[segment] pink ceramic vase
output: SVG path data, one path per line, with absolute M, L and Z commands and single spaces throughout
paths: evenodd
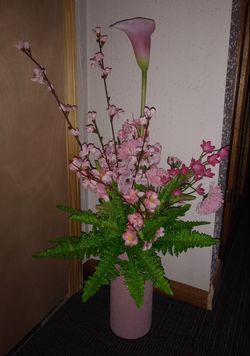
M 110 325 L 113 332 L 118 336 L 122 338 L 129 339 L 136 339 L 141 337 L 148 333 L 151 327 L 152 313 L 153 291 L 153 285 L 151 281 L 146 281 L 145 283 L 144 300 L 143 305 L 138 309 L 133 299 L 130 295 L 124 282 L 124 278 L 120 276 L 111 282 L 110 291 Z

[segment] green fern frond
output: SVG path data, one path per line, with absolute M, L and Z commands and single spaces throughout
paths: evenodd
M 126 226 L 127 222 L 128 206 L 124 204 L 119 193 L 111 190 L 109 193 L 110 200 L 108 201 L 104 201 L 99 205 L 97 205 L 97 209 L 98 213 L 102 217 L 104 221 L 110 221 L 108 222 L 113 223 L 115 222 L 118 230 L 119 230 L 121 234 L 124 230 Z
M 144 270 L 146 274 L 145 278 L 153 281 L 155 287 L 158 288 L 167 294 L 172 295 L 173 295 L 172 289 L 171 288 L 169 282 L 165 276 L 165 272 L 163 266 L 162 266 L 160 257 L 151 249 L 152 250 L 144 251 L 138 251 L 137 257 L 142 269 Z
M 137 307 L 139 308 L 143 304 L 144 294 L 144 283 L 145 281 L 143 277 L 143 273 L 141 273 L 140 266 L 140 265 L 137 259 L 133 257 L 133 254 L 130 254 L 129 259 L 128 261 L 121 261 L 120 266 L 120 273 L 124 276 L 126 284 L 130 294 L 134 300 Z
M 80 236 L 82 237 L 63 237 L 53 241 L 56 245 L 38 253 L 32 257 L 38 258 L 53 257 L 63 259 L 77 259 L 81 260 L 92 255 L 99 255 L 106 248 L 109 243 L 110 242 L 103 238 L 102 234 L 99 232 L 90 232 L 89 234 L 85 233 Z
M 164 254 L 169 253 L 169 254 L 178 256 L 180 253 L 185 252 L 190 248 L 201 247 L 208 247 L 218 243 L 218 239 L 213 238 L 209 235 L 195 231 L 190 231 L 186 229 L 179 231 L 173 231 L 172 232 L 170 228 L 163 237 L 162 237 L 155 243 L 154 248 L 155 250 L 163 253 Z
M 106 217 L 99 216 L 98 214 L 94 213 L 90 210 L 86 211 L 82 210 L 79 210 L 62 206 L 63 205 L 58 205 L 58 208 L 70 214 L 70 219 L 95 226 L 102 227 L 104 228 L 117 230 L 118 226 L 112 219 L 106 219 Z
M 115 267 L 117 260 L 117 256 L 119 253 L 119 249 L 108 247 L 105 252 L 101 257 L 94 274 L 89 277 L 84 286 L 82 298 L 83 302 L 85 302 L 92 296 L 104 285 L 108 284 L 120 274 Z

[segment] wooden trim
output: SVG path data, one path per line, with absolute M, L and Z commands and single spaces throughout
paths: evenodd
M 64 0 L 64 57 L 65 79 L 65 103 L 76 104 L 76 44 L 75 21 L 75 4 L 74 0 Z M 69 261 L 68 272 L 68 296 L 70 297 L 81 289 L 82 285 L 82 261 L 71 260 L 73 261 Z M 68 178 L 68 203 L 70 207 L 76 208 L 80 208 L 80 190 L 79 181 L 75 173 L 70 172 L 67 166 Z M 68 127 L 66 127 L 66 139 L 67 161 L 68 163 L 79 150 L 79 148 L 74 137 L 68 134 Z M 80 236 L 80 223 L 73 221 L 69 221 L 69 229 L 70 235 Z M 76 113 L 72 112 L 70 115 L 71 122 L 74 127 L 78 127 Z
M 210 291 L 205 291 L 201 289 L 178 282 L 169 280 L 174 294 L 173 297 L 171 297 L 162 292 L 158 289 L 154 287 L 154 292 L 162 295 L 167 298 L 180 301 L 203 309 L 210 310 L 212 309 L 212 303 L 214 287 L 212 285 Z M 99 261 L 95 259 L 91 259 L 83 264 L 84 276 L 85 281 L 94 271 Z

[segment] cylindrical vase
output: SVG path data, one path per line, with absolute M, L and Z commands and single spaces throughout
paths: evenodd
M 121 275 L 111 282 L 110 289 L 110 325 L 113 332 L 118 336 L 122 338 L 129 339 L 136 339 L 141 337 L 147 334 L 151 328 L 152 314 L 153 292 L 153 285 L 151 281 L 145 281 L 144 298 L 143 305 L 139 308 L 137 307 L 126 286 L 124 282 L 124 279 Z

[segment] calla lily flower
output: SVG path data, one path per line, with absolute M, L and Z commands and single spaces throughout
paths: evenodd
M 155 29 L 155 20 L 151 19 L 139 17 L 135 17 L 137 18 L 128 19 L 117 22 L 111 25 L 111 27 L 118 29 L 126 33 L 132 44 L 137 62 L 141 70 L 142 74 L 141 94 L 141 98 L 140 115 L 143 116 L 146 103 L 147 79 L 147 72 L 149 64 L 150 53 L 151 39 L 151 35 Z
M 128 19 L 117 22 L 111 25 L 111 27 L 118 29 L 126 33 L 128 37 L 132 44 L 137 62 L 139 66 L 143 72 L 147 71 L 149 63 L 150 54 L 151 36 L 155 29 L 155 21 L 152 19 L 138 17 L 136 18 Z

